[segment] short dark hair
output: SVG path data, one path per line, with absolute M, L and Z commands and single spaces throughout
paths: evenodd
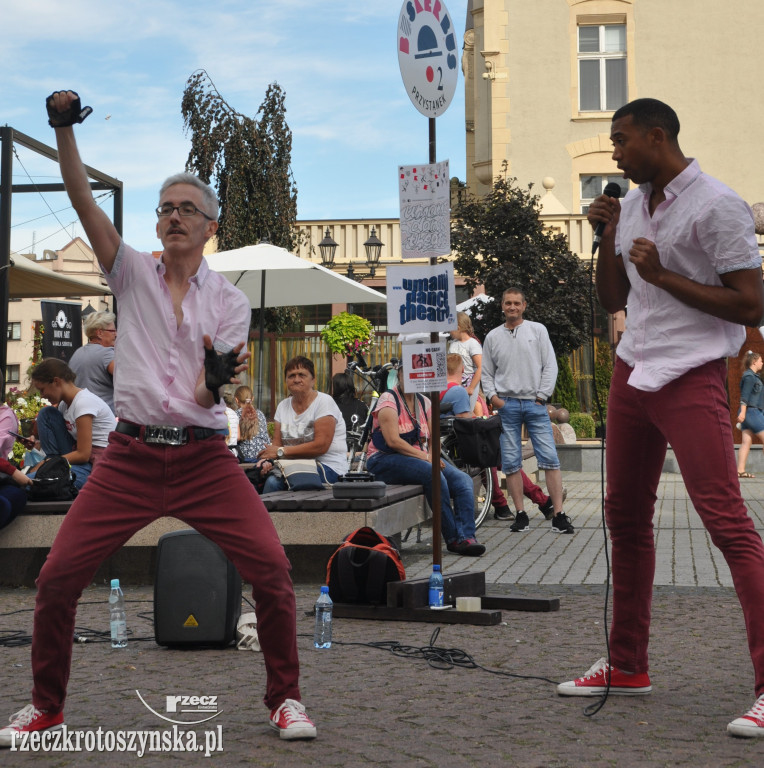
M 31 381 L 38 381 L 42 383 L 52 383 L 55 378 L 59 378 L 64 381 L 75 382 L 76 375 L 72 369 L 62 360 L 55 358 L 45 358 L 29 372 Z
M 315 370 L 313 362 L 309 359 L 303 356 L 295 356 L 286 362 L 284 369 L 284 375 L 286 376 L 290 371 L 301 368 L 307 370 L 314 379 L 315 377 Z
M 502 304 L 504 299 L 507 294 L 518 294 L 522 297 L 522 301 L 525 302 L 527 301 L 526 297 L 524 293 L 521 288 L 515 287 L 509 287 L 503 291 L 502 296 Z
M 630 102 L 619 108 L 613 115 L 612 121 L 631 116 L 634 124 L 648 130 L 657 127 L 663 129 L 667 136 L 676 142 L 680 128 L 679 120 L 675 111 L 668 105 L 656 99 L 650 98 L 641 98 Z

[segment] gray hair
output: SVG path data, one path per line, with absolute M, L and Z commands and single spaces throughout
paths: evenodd
M 178 184 L 187 184 L 195 187 L 202 192 L 204 203 L 207 210 L 203 211 L 210 217 L 217 221 L 219 213 L 219 206 L 216 194 L 212 188 L 200 180 L 196 175 L 186 172 L 182 172 L 171 176 L 164 181 L 159 191 L 159 196 L 160 200 L 169 187 Z
M 105 329 L 109 325 L 114 324 L 116 320 L 116 315 L 109 311 L 98 311 L 90 314 L 86 317 L 83 323 L 84 331 L 88 339 L 94 337 L 97 330 Z

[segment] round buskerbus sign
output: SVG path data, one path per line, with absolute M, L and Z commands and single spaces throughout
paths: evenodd
M 455 31 L 449 14 L 442 0 L 404 0 L 399 19 L 397 33 L 398 60 L 403 81 L 410 99 L 416 108 L 426 117 L 434 118 L 443 114 L 450 104 L 454 94 L 458 76 Z

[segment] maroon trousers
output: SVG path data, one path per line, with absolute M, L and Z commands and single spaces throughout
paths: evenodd
M 112 431 L 107 448 L 65 518 L 38 579 L 32 648 L 33 705 L 54 713 L 63 710 L 70 671 L 77 601 L 102 561 L 117 551 L 134 533 L 160 517 L 172 515 L 218 544 L 246 582 L 252 584 L 258 619 L 258 634 L 266 667 L 267 681 L 264 703 L 272 710 L 288 698 L 300 700 L 295 598 L 290 575 L 290 565 L 264 505 L 225 444 L 222 435 L 180 446 L 148 445 L 126 435 Z
M 749 648 L 754 668 L 756 697 L 764 693 L 764 547 L 740 493 L 725 386 L 726 368 L 724 361 L 713 361 L 697 367 L 655 392 L 644 392 L 627 384 L 632 369 L 618 358 L 611 384 L 607 416 L 607 496 L 604 508 L 612 545 L 613 614 L 611 640 L 612 665 L 625 671 L 639 673 L 648 671 L 648 652 L 655 559 L 653 518 L 656 495 L 667 447 L 671 444 L 694 508 L 728 564 L 745 619 Z

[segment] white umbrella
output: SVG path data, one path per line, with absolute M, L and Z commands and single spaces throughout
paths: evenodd
M 479 294 L 462 302 L 456 306 L 457 311 L 462 311 L 471 314 L 471 310 L 478 308 L 483 304 L 486 304 L 493 301 L 493 297 L 486 294 Z
M 63 275 L 38 264 L 23 256 L 12 256 L 8 270 L 10 298 L 39 298 L 77 296 L 90 296 L 110 294 L 110 289 L 97 283 L 90 283 L 72 276 Z
M 266 243 L 211 254 L 206 257 L 210 268 L 220 273 L 246 294 L 253 309 L 337 303 L 377 303 L 386 302 L 385 295 L 312 262 L 296 257 L 285 249 Z M 260 316 L 260 351 L 258 367 L 258 408 L 261 403 L 264 327 L 262 310 Z
M 206 255 L 210 268 L 222 274 L 248 296 L 252 309 L 288 306 L 299 306 L 335 303 L 369 303 L 386 302 L 386 296 L 353 280 L 307 260 L 296 257 L 285 249 L 266 243 L 261 243 L 257 245 Z

